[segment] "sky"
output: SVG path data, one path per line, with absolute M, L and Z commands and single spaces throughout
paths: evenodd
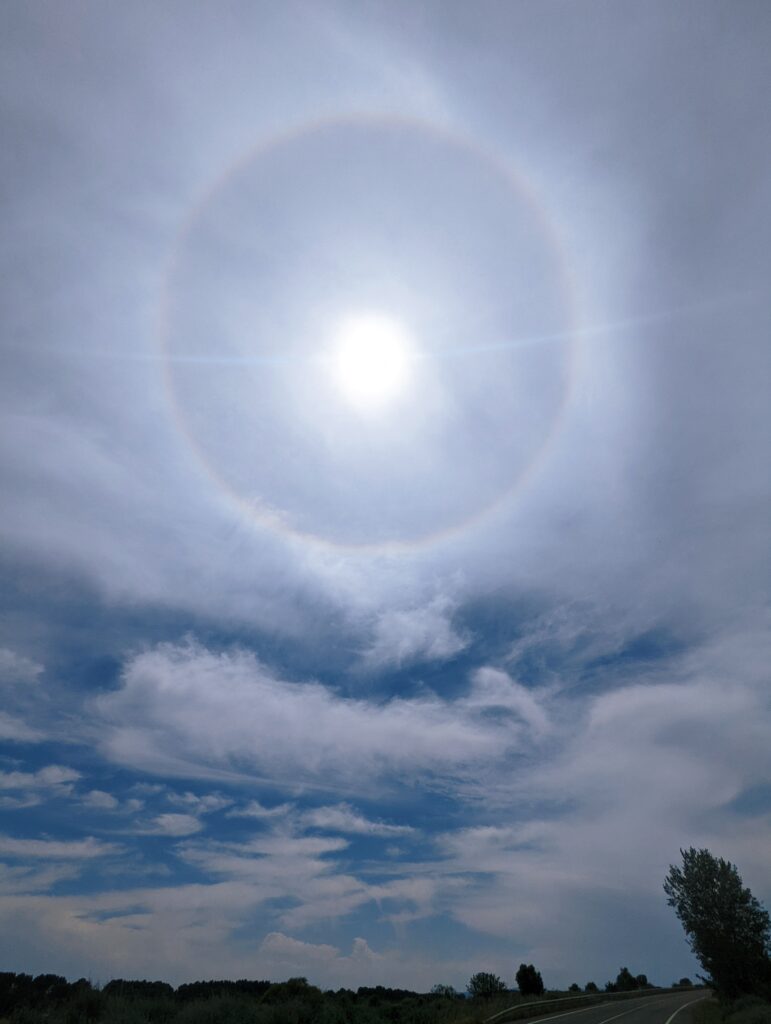
M 681 847 L 704 847 L 734 862 L 756 897 L 771 905 L 771 729 L 769 616 L 771 131 L 768 102 L 771 9 L 764 1 L 441 0 L 133 3 L 30 0 L 0 10 L 2 400 L 0 554 L 0 960 L 5 970 L 168 980 L 305 977 L 323 987 L 456 985 L 484 969 L 512 984 L 520 962 L 535 963 L 548 987 L 613 979 L 622 964 L 662 985 L 698 969 L 661 886 Z

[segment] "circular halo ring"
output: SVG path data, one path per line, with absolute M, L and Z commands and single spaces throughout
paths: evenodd
M 372 555 L 408 554 L 457 537 L 502 509 L 515 494 L 530 482 L 543 462 L 561 426 L 571 399 L 575 377 L 578 339 L 580 335 L 575 282 L 562 240 L 552 220 L 529 180 L 516 173 L 508 163 L 482 145 L 455 131 L 417 118 L 384 113 L 354 113 L 329 116 L 305 122 L 273 135 L 246 151 L 208 185 L 187 212 L 173 239 L 170 256 L 162 279 L 159 318 L 159 341 L 164 389 L 175 426 L 195 457 L 200 469 L 244 516 L 257 525 L 280 535 L 286 540 L 299 542 L 323 550 Z M 567 341 L 566 368 L 563 377 L 561 400 L 542 439 L 524 468 L 498 495 L 471 514 L 454 523 L 409 539 L 345 542 L 294 527 L 277 511 L 246 498 L 233 487 L 203 451 L 189 427 L 186 415 L 178 399 L 172 372 L 173 359 L 169 350 L 170 289 L 182 253 L 201 215 L 228 184 L 254 162 L 282 147 L 322 132 L 346 127 L 385 128 L 403 128 L 422 133 L 476 158 L 503 180 L 510 192 L 527 205 L 553 258 L 568 328 L 558 335 Z

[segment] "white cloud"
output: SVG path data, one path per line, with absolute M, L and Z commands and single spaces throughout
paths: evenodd
M 78 780 L 81 776 L 78 771 L 64 766 L 51 765 L 34 772 L 0 772 L 0 789 L 12 790 L 17 789 L 48 789 L 69 792 L 72 783 Z
M 212 813 L 233 805 L 233 800 L 216 793 L 207 794 L 200 796 L 191 792 L 179 793 L 169 791 L 166 795 L 167 800 L 171 803 L 189 808 L 191 813 L 195 815 Z
M 758 780 L 771 778 L 767 738 L 771 724 L 767 695 L 767 640 L 745 632 L 720 638 L 650 673 L 647 680 L 593 696 L 565 695 L 546 756 L 515 774 L 495 776 L 497 806 L 492 804 L 487 822 L 447 833 L 437 840 L 441 859 L 411 864 L 412 872 L 430 877 L 437 887 L 432 901 L 468 928 L 521 946 L 521 956 L 564 980 L 565 949 L 569 947 L 574 971 L 599 980 L 616 953 L 628 962 L 643 963 L 651 977 L 667 981 L 673 963 L 681 963 L 681 973 L 693 972 L 678 923 L 665 903 L 661 887 L 669 864 L 678 860 L 680 846 L 707 847 L 739 864 L 746 883 L 766 902 L 771 891 L 771 873 L 765 853 L 771 843 L 771 819 L 767 813 L 741 817 L 730 809 L 730 801 Z M 459 877 L 468 881 L 448 897 Z
M 201 831 L 204 827 L 198 818 L 193 815 L 178 813 L 162 813 L 153 818 L 147 825 L 136 830 L 137 834 L 152 835 L 162 835 L 179 837 L 191 835 Z
M 87 807 L 98 810 L 113 810 L 119 807 L 119 801 L 108 792 L 99 790 L 91 790 L 81 798 L 81 803 Z
M 355 909 L 371 902 L 376 896 L 368 885 L 345 870 L 340 871 L 333 855 L 346 850 L 347 842 L 339 837 L 300 836 L 279 832 L 254 837 L 245 843 L 203 843 L 192 841 L 178 851 L 182 858 L 213 877 L 236 884 L 249 886 L 251 901 L 259 903 L 272 899 L 290 903 L 288 907 L 277 912 L 277 920 L 284 927 L 301 929 L 311 924 L 344 917 Z
M 357 937 L 353 940 L 350 954 L 344 956 L 338 947 L 327 944 L 315 944 L 293 938 L 281 932 L 270 932 L 263 940 L 258 951 L 279 977 L 285 974 L 299 973 L 311 976 L 327 984 L 333 979 L 339 985 L 356 984 L 361 977 L 369 978 L 366 983 L 373 983 L 374 972 L 387 958 L 371 949 L 365 938 Z
M 26 865 L 11 865 L 0 863 L 0 893 L 4 894 L 15 893 L 30 893 L 45 892 L 62 880 L 68 880 L 77 877 L 82 870 L 79 864 L 56 864 L 31 867 Z
M 87 837 L 81 840 L 65 841 L 49 839 L 21 839 L 8 836 L 0 836 L 0 855 L 25 858 L 44 858 L 50 860 L 70 859 L 81 860 L 105 856 L 120 851 L 121 847 L 115 844 L 104 842 L 93 837 Z
M 387 781 L 389 774 L 424 777 L 461 774 L 474 765 L 485 765 L 523 744 L 522 731 L 508 718 L 485 714 L 490 700 L 450 702 L 434 696 L 395 698 L 384 702 L 346 698 L 317 683 L 289 683 L 274 676 L 249 652 L 213 653 L 191 642 L 182 646 L 162 645 L 131 660 L 124 670 L 121 688 L 97 698 L 93 705 L 103 719 L 102 748 L 112 760 L 151 770 L 202 775 L 238 766 L 239 772 L 267 773 L 277 783 L 358 789 Z M 511 683 L 508 699 L 527 711 L 531 725 L 538 713 L 526 705 L 516 685 Z
M 550 722 L 541 702 L 533 691 L 514 681 L 503 671 L 488 666 L 476 670 L 472 675 L 472 690 L 463 702 L 470 708 L 502 709 L 515 713 L 538 737 L 550 732 Z
M 272 960 L 290 964 L 307 964 L 308 962 L 333 960 L 339 957 L 340 953 L 339 948 L 326 944 L 313 944 L 292 938 L 280 932 L 272 932 L 265 936 L 260 946 L 260 952 L 264 953 Z
M 388 609 L 380 613 L 375 623 L 372 642 L 364 654 L 364 663 L 370 667 L 384 668 L 394 666 L 399 667 L 418 660 L 430 661 L 447 660 L 468 647 L 469 637 L 453 628 L 451 618 L 456 606 L 448 599 L 439 595 L 426 605 L 405 609 Z
M 304 821 L 309 825 L 317 828 L 345 833 L 378 836 L 388 836 L 405 835 L 415 832 L 414 828 L 410 826 L 389 824 L 381 821 L 374 821 L 366 818 L 357 812 L 348 804 L 342 803 L 337 805 L 320 807 L 307 811 L 303 816 Z
M 0 711 L 0 740 L 23 743 L 39 743 L 46 739 L 46 732 L 32 724 L 39 715 L 38 703 L 41 694 L 36 685 L 44 670 L 44 666 L 9 649 L 0 647 L 0 687 L 4 690 L 3 701 L 6 710 Z
M 192 885 L 124 890 L 77 896 L 34 895 L 49 885 L 32 881 L 18 896 L 15 879 L 4 889 L 0 872 L 0 957 L 21 956 L 34 973 L 47 967 L 75 977 L 85 962 L 99 978 L 125 976 L 127 964 L 140 976 L 160 976 L 176 984 L 205 976 L 282 978 L 304 974 L 312 983 L 327 987 L 370 985 L 406 985 L 425 990 L 440 976 L 462 984 L 478 966 L 472 955 L 456 961 L 397 946 L 382 952 L 374 951 L 363 937 L 355 938 L 347 955 L 333 945 L 303 941 L 278 929 L 268 932 L 258 947 L 234 939 L 253 919 L 256 907 L 269 895 L 250 882 L 225 882 L 208 886 Z M 486 957 L 493 971 L 504 967 L 506 957 Z
M 28 743 L 39 742 L 45 739 L 45 734 L 39 730 L 29 726 L 19 718 L 4 712 L 0 712 L 0 740 Z
M 43 798 L 37 793 L 27 793 L 20 797 L 7 797 L 9 796 L 0 797 L 0 807 L 10 810 L 21 809 L 36 806 L 43 802 Z
M 252 800 L 244 806 L 234 808 L 227 812 L 226 817 L 249 817 L 259 819 L 267 819 L 284 816 L 292 810 L 294 806 L 293 804 L 285 803 L 271 807 L 266 807 L 256 800 Z
M 160 13 L 151 21 L 131 4 L 78 20 L 78 75 L 66 34 L 42 31 L 40 5 L 19 5 L 3 83 L 22 130 L 2 253 L 24 272 L 8 276 L 9 347 L 2 387 L 5 508 L 0 528 L 27 610 L 14 610 L 8 635 L 36 639 L 46 627 L 51 594 L 59 589 L 66 605 L 71 569 L 95 588 L 107 637 L 116 637 L 110 601 L 131 606 L 131 622 L 150 637 L 186 611 L 277 637 L 276 658 L 296 639 L 303 645 L 293 665 L 314 657 L 349 683 L 352 650 L 376 669 L 433 660 L 432 678 L 468 641 L 459 624 L 467 612 L 478 641 L 510 647 L 511 678 L 488 666 L 454 699 L 351 700 L 332 687 L 290 682 L 247 656 L 160 647 L 130 661 L 89 734 L 119 763 L 181 777 L 258 777 L 299 802 L 311 786 L 330 787 L 330 803 L 399 780 L 419 815 L 426 788 L 441 786 L 468 827 L 440 841 L 442 858 L 394 866 L 434 885 L 382 916 L 405 922 L 406 915 L 440 907 L 551 973 L 576 952 L 676 962 L 685 946 L 657 890 L 668 861 L 689 841 L 737 859 L 750 886 L 770 895 L 768 813 L 740 817 L 729 801 L 770 777 L 767 649 L 755 636 L 673 671 L 671 657 L 655 673 L 605 665 L 594 696 L 591 656 L 622 653 L 630 637 L 664 621 L 682 640 L 722 630 L 768 600 L 767 144 L 753 128 L 761 122 L 766 33 L 751 31 L 757 5 L 729 31 L 707 4 L 696 47 L 688 13 L 587 20 L 577 4 L 557 26 L 535 4 L 485 4 L 486 16 L 427 18 L 421 5 L 320 5 L 282 21 L 281 5 L 239 5 L 241 25 L 197 5 L 195 18 Z M 385 532 L 395 520 L 409 537 L 428 511 L 452 501 L 470 514 L 510 487 L 494 513 L 451 538 L 378 558 L 368 552 L 315 551 L 247 523 L 213 477 L 198 472 L 191 435 L 178 427 L 184 399 L 170 411 L 152 315 L 170 239 L 203 185 L 253 144 L 305 116 L 346 108 L 397 110 L 435 124 L 477 126 L 462 162 L 472 179 L 477 142 L 492 149 L 484 181 L 505 170 L 505 220 L 521 224 L 523 246 L 510 249 L 505 231 L 485 233 L 489 259 L 477 294 L 466 237 L 388 280 L 425 329 L 426 351 L 509 337 L 539 321 L 525 271 L 561 268 L 547 315 L 581 339 L 555 379 L 548 446 L 523 440 L 530 472 L 519 474 L 506 457 L 542 397 L 508 370 L 541 366 L 545 382 L 554 344 L 436 361 L 437 373 L 459 394 L 484 364 L 500 372 L 500 402 L 483 386 L 456 410 L 459 428 L 449 446 L 443 420 L 433 420 L 440 463 L 409 440 L 409 417 L 393 421 L 403 444 L 389 447 L 361 429 L 362 461 L 319 473 L 322 432 L 264 410 L 248 372 L 231 374 L 245 403 L 226 393 L 219 457 L 233 448 L 276 456 L 247 470 L 313 527 L 328 483 L 328 523 L 344 539 L 356 512 Z M 71 974 L 126 971 L 188 977 L 204 971 L 254 973 L 244 936 L 258 905 L 262 930 L 294 925 L 269 918 L 267 892 L 298 922 L 346 912 L 387 891 L 358 880 L 350 847 L 298 845 L 275 836 L 272 848 L 203 846 L 200 863 L 222 881 L 213 885 L 2 905 L 2 955 L 51 969 L 50 949 Z M 5 648 L 0 653 L 7 694 L 34 694 L 38 712 L 6 703 L 0 736 L 32 741 L 63 680 L 34 687 L 43 667 Z M 241 317 L 253 349 L 287 293 L 295 310 L 301 302 L 301 260 L 274 267 L 277 287 L 255 317 Z M 73 784 L 34 771 L 2 774 L 5 807 L 31 806 Z M 527 253 L 527 225 L 554 224 L 511 288 L 511 252 Z M 419 959 L 406 943 L 403 957 L 359 973 L 406 982 Z M 345 232 L 329 230 L 343 265 L 364 285 L 374 266 L 345 251 Z M 360 480 L 406 469 L 403 486 L 374 499 Z M 54 649 L 71 615 L 51 600 L 51 665 L 69 663 Z M 243 810 L 264 827 L 302 812 L 253 803 Z M 545 605 L 541 632 L 522 636 L 523 605 Z M 533 666 L 555 689 L 528 691 L 516 682 Z M 461 572 L 457 610 L 432 596 Z M 580 323 L 560 314 L 563 281 L 575 292 Z M 720 307 L 721 292 L 739 286 L 756 297 Z M 476 494 L 477 464 L 489 458 L 491 489 Z M 425 981 L 445 980 L 445 966 L 418 964 Z M 327 188 L 306 201 L 323 222 Z M 339 129 L 348 148 L 371 128 Z M 192 371 L 204 386 L 230 371 Z M 50 159 L 52 144 L 63 140 L 68 160 Z M 764 683 L 748 678 L 760 651 Z M 713 56 L 735 87 L 721 89 Z M 247 304 L 260 298 L 245 274 Z M 591 325 L 615 320 L 603 338 Z
M 35 683 L 44 670 L 44 666 L 7 648 L 0 648 L 0 685 L 11 685 L 18 684 L 27 685 Z

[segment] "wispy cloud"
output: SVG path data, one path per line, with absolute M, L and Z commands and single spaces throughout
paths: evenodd
M 39 858 L 51 860 L 88 860 L 120 852 L 121 847 L 116 844 L 104 842 L 91 836 L 81 840 L 65 841 L 50 839 L 21 839 L 4 835 L 0 837 L 0 854 L 14 858 Z
M 381 821 L 370 820 L 356 811 L 350 804 L 343 803 L 336 805 L 319 807 L 306 812 L 303 816 L 304 821 L 309 825 L 320 829 L 345 833 L 385 837 L 412 834 L 415 830 L 412 826 L 391 824 Z
M 452 625 L 452 614 L 456 607 L 448 598 L 438 596 L 426 605 L 405 609 L 387 609 L 379 614 L 374 626 L 372 640 L 364 654 L 364 664 L 370 667 L 385 668 L 394 666 L 400 667 L 415 661 L 437 661 L 448 660 L 468 647 L 469 637 Z
M 18 717 L 0 711 L 0 739 L 13 742 L 36 743 L 43 741 L 46 737 L 45 733 L 28 725 Z
M 49 765 L 35 772 L 0 772 L 0 789 L 8 790 L 23 789 L 36 790 L 40 789 L 67 792 L 71 792 L 71 784 L 80 779 L 81 773 L 74 769 L 58 765 Z
M 546 735 L 550 729 L 549 718 L 543 704 L 543 698 L 528 688 L 514 681 L 506 672 L 490 667 L 476 669 L 472 676 L 472 688 L 464 703 L 468 708 L 492 711 L 510 712 L 523 721 L 536 736 Z
M 12 686 L 16 685 L 27 686 L 37 682 L 44 669 L 43 665 L 8 648 L 0 647 L 0 685 L 7 686 Z

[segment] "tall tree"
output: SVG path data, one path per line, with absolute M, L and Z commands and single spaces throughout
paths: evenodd
M 683 860 L 682 867 L 671 865 L 663 886 L 669 902 L 681 921 L 692 950 L 721 996 L 730 999 L 746 993 L 764 993 L 771 982 L 771 964 L 769 957 L 771 938 L 771 920 L 767 911 L 744 885 L 736 867 L 722 858 L 716 858 L 706 849 L 680 850 Z
M 631 973 L 627 967 L 622 967 L 617 976 L 615 983 L 615 991 L 623 992 L 624 991 L 633 991 L 639 987 L 637 980 Z
M 523 996 L 534 995 L 541 995 L 544 991 L 544 986 L 541 975 L 532 964 L 527 965 L 522 962 L 516 974 L 516 981 L 520 992 Z

